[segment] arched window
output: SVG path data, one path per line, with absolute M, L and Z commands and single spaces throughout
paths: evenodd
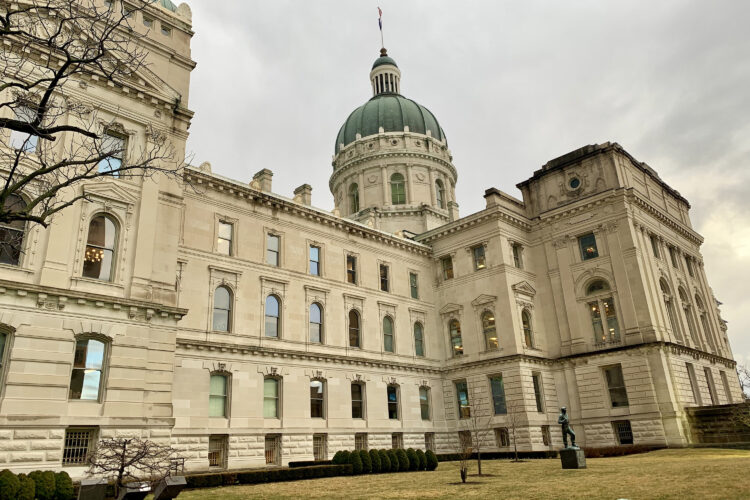
M 714 333 L 710 325 L 707 312 L 703 303 L 703 302 L 697 294 L 695 298 L 696 305 L 704 335 L 707 341 L 712 352 L 717 353 L 716 345 L 713 338 Z
M 390 179 L 391 192 L 392 200 L 392 204 L 397 205 L 404 204 L 406 203 L 405 186 L 404 176 L 399 173 L 394 173 Z
M 325 418 L 325 407 L 324 403 L 325 391 L 325 382 L 320 380 L 311 380 L 310 385 L 311 418 Z
M 228 417 L 228 378 L 225 374 L 215 373 L 210 375 L 209 402 L 209 417 Z
M 453 356 L 459 356 L 463 354 L 463 346 L 461 333 L 461 329 L 459 321 L 454 319 L 450 321 L 449 325 L 449 329 L 452 352 Z
M 85 277 L 109 281 L 113 280 L 114 270 L 115 251 L 117 239 L 117 227 L 115 223 L 109 216 L 103 215 L 98 215 L 90 221 L 87 243 L 84 257 L 83 276 Z
M 435 188 L 437 205 L 440 209 L 445 208 L 445 189 L 443 184 L 441 180 L 437 179 L 435 182 Z
M 231 326 L 232 292 L 226 286 L 219 286 L 215 291 L 214 296 L 213 319 L 213 330 L 227 332 L 231 331 Z
M 349 201 L 350 213 L 354 213 L 359 212 L 360 208 L 359 191 L 358 184 L 354 183 L 349 186 Z
M 310 342 L 319 343 L 323 341 L 322 307 L 316 303 L 310 305 L 309 316 L 309 328 Z
M 416 356 L 424 357 L 424 347 L 423 326 L 419 321 L 414 324 L 414 334 L 415 352 Z
M 22 250 L 26 225 L 24 221 L 15 221 L 7 223 L 0 223 L 0 263 L 15 265 L 19 264 Z M 10 194 L 7 197 L 3 206 L 3 211 L 10 213 L 17 213 L 24 210 L 26 204 L 20 196 Z
M 280 331 L 280 299 L 274 295 L 269 295 L 266 300 L 265 305 L 265 336 L 267 337 L 278 338 Z
M 264 377 L 264 389 L 263 414 L 264 418 L 280 418 L 280 388 L 281 382 L 279 379 L 272 377 Z
M 693 314 L 693 309 L 687 294 L 683 288 L 679 288 L 678 291 L 687 323 L 689 333 L 694 345 L 702 347 L 697 331 Z
M 678 342 L 683 342 L 681 329 L 677 319 L 676 312 L 674 305 L 674 300 L 670 292 L 669 285 L 662 279 L 660 282 L 660 287 L 663 294 L 663 298 L 667 314 L 670 327 Z
M 534 347 L 533 338 L 533 333 L 532 328 L 531 317 L 528 310 L 522 310 L 522 323 L 524 338 L 524 340 L 526 347 L 532 348 Z
M 359 314 L 355 309 L 350 310 L 348 315 L 349 323 L 349 345 L 352 347 L 360 347 L 360 318 Z
M 589 310 L 594 333 L 594 338 L 596 343 L 609 342 L 620 342 L 619 327 L 615 307 L 609 284 L 603 280 L 597 280 L 590 283 L 586 289 L 586 294 L 592 299 L 587 302 L 587 306 Z
M 385 316 L 383 320 L 383 333 L 384 347 L 384 351 L 389 352 L 394 352 L 394 345 L 393 324 L 393 320 L 389 316 Z
M 106 345 L 103 341 L 92 338 L 84 337 L 78 339 L 76 343 L 69 393 L 69 399 L 86 400 L 100 400 L 101 386 L 106 350 Z
M 481 317 L 482 327 L 485 340 L 486 350 L 494 350 L 499 348 L 499 345 L 496 331 L 494 314 L 486 310 Z

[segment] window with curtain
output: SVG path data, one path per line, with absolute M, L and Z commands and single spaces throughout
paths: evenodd
M 485 342 L 486 350 L 495 350 L 499 348 L 499 345 L 496 330 L 494 313 L 486 311 L 482 314 L 481 319 L 482 326 Z
M 25 221 L 12 221 L 14 222 L 4 223 L 0 222 L 0 263 L 14 265 L 19 265 L 22 251 L 26 225 Z M 25 210 L 26 204 L 20 196 L 9 194 L 6 199 L 3 206 L 4 211 L 17 213 Z
M 105 342 L 91 338 L 80 338 L 76 341 L 69 393 L 69 399 L 74 400 L 99 400 L 101 391 L 101 385 L 104 366 L 106 347 Z
M 460 323 L 455 319 L 450 321 L 449 326 L 449 330 L 452 352 L 452 356 L 458 356 L 463 355 L 463 347 Z
M 394 352 L 394 345 L 393 324 L 393 320 L 389 316 L 385 316 L 383 320 L 383 333 L 384 347 L 384 351 L 389 352 Z
M 322 343 L 323 338 L 322 307 L 318 304 L 314 303 L 310 305 L 309 317 L 310 315 L 309 325 L 310 342 L 317 343 Z
M 115 250 L 117 239 L 117 227 L 114 221 L 109 216 L 103 215 L 97 215 L 90 221 L 87 242 L 84 258 L 83 271 L 83 276 L 85 277 L 107 281 L 111 281 L 114 276 L 114 270 Z
M 228 377 L 223 374 L 212 374 L 210 377 L 209 400 L 209 417 L 228 417 L 228 395 L 227 391 L 228 387 Z
M 417 322 L 414 325 L 414 332 L 415 354 L 416 356 L 423 357 L 424 355 L 424 344 L 423 327 L 421 323 Z
M 430 420 L 431 417 L 430 412 L 430 389 L 426 387 L 420 387 L 419 390 L 420 405 L 421 419 L 424 420 Z
M 349 320 L 349 347 L 360 347 L 360 318 L 359 313 L 353 309 L 348 312 Z
M 310 383 L 310 394 L 311 414 L 311 418 L 325 418 L 325 409 L 324 400 L 325 382 L 320 380 L 312 380 Z
M 214 331 L 219 331 L 230 332 L 231 326 L 232 293 L 226 286 L 220 286 L 215 290 L 214 297 L 213 317 L 212 319 Z
M 265 307 L 265 337 L 278 338 L 280 331 L 280 299 L 274 295 L 270 295 L 266 298 Z
M 405 183 L 404 176 L 399 173 L 395 173 L 391 176 L 390 180 L 392 203 L 394 205 L 406 204 Z
M 358 185 L 355 183 L 350 185 L 349 192 L 349 199 L 350 213 L 354 213 L 359 212 L 360 208 L 359 191 Z
M 280 380 L 275 378 L 267 377 L 264 380 L 264 399 L 263 412 L 264 418 L 279 418 L 280 384 Z

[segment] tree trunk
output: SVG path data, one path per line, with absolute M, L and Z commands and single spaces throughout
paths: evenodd
M 478 471 L 478 475 L 481 476 L 482 474 L 481 454 L 481 452 L 478 448 L 477 453 Z

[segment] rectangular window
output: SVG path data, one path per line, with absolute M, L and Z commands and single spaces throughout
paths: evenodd
M 454 276 L 453 268 L 452 257 L 448 256 L 442 258 L 441 261 L 443 277 L 444 280 L 452 279 Z
M 425 433 L 424 437 L 425 439 L 425 450 L 435 451 L 435 437 L 434 433 L 430 432 L 431 433 Z
M 267 243 L 266 260 L 267 264 L 274 266 L 280 266 L 280 236 L 276 235 L 268 234 L 267 239 Z
M 486 266 L 485 250 L 484 245 L 479 245 L 472 248 L 472 252 L 475 270 L 480 270 L 485 268 Z
M 685 256 L 685 260 L 686 268 L 690 277 L 695 277 L 692 263 L 692 259 L 688 256 Z
M 161 34 L 164 36 L 170 37 L 172 33 L 172 29 L 170 26 L 166 25 L 163 23 L 161 23 Z
M 327 460 L 328 456 L 327 449 L 327 434 L 313 434 L 313 455 L 315 461 L 322 461 Z
M 633 442 L 633 437 L 631 425 L 629 420 L 622 420 L 620 421 L 613 421 L 612 423 L 615 436 L 619 445 L 632 445 L 634 441 Z
M 279 418 L 279 389 L 280 381 L 270 377 L 264 379 L 264 418 Z
M 544 405 L 542 387 L 541 374 L 537 373 L 532 374 L 532 378 L 537 412 L 542 413 L 544 412 Z
M 65 433 L 62 464 L 63 466 L 70 465 L 86 465 L 88 461 L 89 455 L 95 445 L 97 433 L 97 428 L 89 428 L 71 427 L 66 429 Z
M 380 290 L 385 292 L 389 292 L 389 267 L 385 264 L 380 264 L 379 266 L 380 286 Z
M 733 404 L 733 400 L 731 392 L 726 373 L 724 371 L 720 371 L 720 376 L 726 399 L 726 403 Z
M 355 433 L 355 450 L 359 451 L 360 450 L 368 450 L 368 433 Z
M 674 268 L 679 268 L 678 260 L 677 255 L 677 251 L 675 247 L 671 246 L 669 246 L 669 252 L 671 263 Z
M 310 385 L 311 418 L 325 418 L 324 391 L 325 385 L 323 381 L 317 380 L 312 380 Z
M 509 433 L 507 427 L 502 427 L 500 428 L 496 428 L 494 429 L 496 445 L 498 447 L 509 447 L 510 445 Z
M 550 427 L 549 425 L 545 425 L 541 426 L 541 432 L 543 445 L 548 446 L 551 444 Z
M 218 225 L 217 248 L 218 253 L 226 255 L 232 255 L 233 224 L 227 222 L 219 221 Z
M 150 29 L 151 28 L 153 27 L 153 22 L 154 22 L 153 18 L 148 17 L 144 15 L 142 21 L 144 26 Z
M 421 420 L 430 420 L 430 406 L 429 389 L 425 387 L 420 387 L 419 389 Z
M 265 435 L 265 460 L 266 464 L 277 465 L 281 465 L 281 435 Z
M 503 379 L 501 375 L 500 375 L 490 377 L 490 383 L 493 403 L 494 413 L 495 415 L 506 414 L 507 412 L 506 401 L 505 396 Z
M 403 449 L 403 433 L 397 432 L 399 433 L 392 433 L 392 448 L 395 449 Z
M 398 388 L 390 384 L 387 388 L 387 398 L 388 414 L 388 418 L 394 420 L 399 420 L 399 407 Z
M 415 299 L 419 299 L 418 282 L 418 277 L 416 273 L 409 273 L 409 279 L 411 298 Z
M 320 248 L 316 246 L 311 245 L 309 248 L 309 271 L 311 275 L 317 276 L 321 276 L 320 255 Z
M 364 418 L 364 392 L 363 385 L 357 382 L 351 384 L 352 417 L 353 418 L 360 419 Z
M 599 256 L 596 241 L 595 235 L 593 233 L 589 233 L 578 238 L 581 254 L 582 260 L 586 260 L 598 257 Z
M 523 268 L 522 253 L 522 248 L 520 244 L 514 243 L 512 246 L 513 259 L 515 267 L 520 269 Z
M 704 367 L 704 374 L 706 379 L 708 390 L 712 405 L 717 405 L 718 401 L 717 397 L 716 390 L 712 374 L 711 369 L 707 367 Z
M 612 408 L 625 407 L 629 406 L 629 404 L 623 375 L 621 365 L 617 364 L 608 367 L 604 367 L 604 371 Z
M 357 284 L 357 266 L 356 257 L 351 255 L 346 255 L 347 275 L 347 282 L 353 284 Z
M 98 340 L 89 338 L 79 338 L 76 343 L 74 355 L 74 360 L 69 391 L 69 399 L 74 400 L 100 400 L 101 388 L 102 376 L 106 351 L 106 345 L 102 342 Z
M 650 237 L 651 244 L 654 257 L 658 259 L 660 258 L 659 246 L 658 237 L 655 235 L 651 234 Z
M 32 135 L 27 133 L 11 130 L 10 144 L 13 149 L 18 150 L 22 150 L 27 153 L 32 153 L 36 151 L 38 140 L 38 136 Z M 15 116 L 17 120 L 27 123 L 31 123 L 36 117 L 36 113 L 32 111 L 29 107 L 23 106 L 15 109 Z
M 468 391 L 468 386 L 466 380 L 456 381 L 455 385 L 457 400 L 458 415 L 459 419 L 470 418 L 471 412 Z
M 119 169 L 122 168 L 124 152 L 126 148 L 126 142 L 125 138 L 106 131 L 101 140 L 99 155 L 108 155 L 99 161 L 97 168 L 99 173 L 110 175 L 114 177 L 119 177 Z
M 228 435 L 210 435 L 209 440 L 208 455 L 209 467 L 223 468 L 227 468 L 228 444 Z
M 209 406 L 209 417 L 227 417 L 227 380 L 228 380 L 227 376 L 220 374 L 211 374 L 210 379 Z
M 697 379 L 693 365 L 690 363 L 686 363 L 686 367 L 691 388 L 692 394 L 693 394 L 694 402 L 697 406 L 702 406 L 702 401 L 698 386 Z

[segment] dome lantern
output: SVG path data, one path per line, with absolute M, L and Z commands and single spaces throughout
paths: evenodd
M 374 63 L 370 75 L 370 79 L 374 96 L 382 94 L 400 94 L 400 83 L 401 73 L 394 59 L 389 57 L 385 48 L 381 48 L 380 55 Z

